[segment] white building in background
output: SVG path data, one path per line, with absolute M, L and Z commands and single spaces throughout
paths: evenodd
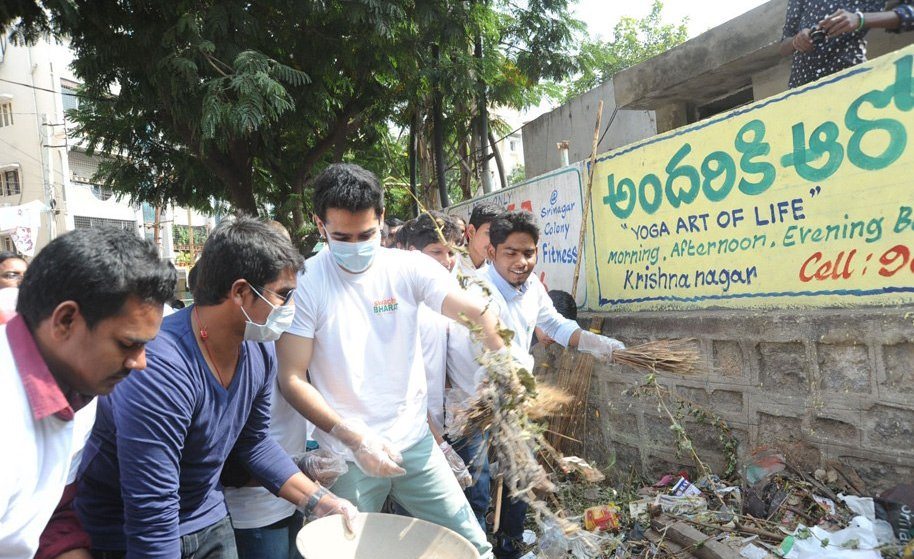
M 495 146 L 498 150 L 503 162 L 505 174 L 510 186 L 510 177 L 517 167 L 524 168 L 524 160 L 521 128 L 525 123 L 523 116 L 515 109 L 504 107 L 490 108 L 490 120 L 499 121 L 511 129 L 507 136 L 493 130 L 493 134 L 496 140 Z M 498 174 L 498 169 L 494 157 L 489 160 L 489 167 L 493 188 L 497 189 L 501 187 L 500 178 Z
M 88 155 L 78 139 L 72 137 L 73 124 L 65 118 L 65 111 L 79 105 L 75 93 L 78 83 L 70 68 L 73 56 L 67 44 L 43 40 L 32 46 L 13 45 L 5 35 L 0 40 L 0 214 L 33 201 L 41 202 L 39 230 L 32 235 L 36 251 L 59 234 L 77 228 L 115 226 L 134 231 L 150 239 L 154 238 L 155 211 L 149 207 L 139 207 L 117 199 L 110 190 L 92 184 L 91 180 L 101 160 L 98 156 Z M 200 225 L 210 227 L 215 224 L 210 218 L 178 208 L 167 208 L 160 216 L 160 250 L 164 257 L 174 259 L 171 225 Z M 24 251 L 13 240 L 23 232 L 0 219 L 0 249 Z

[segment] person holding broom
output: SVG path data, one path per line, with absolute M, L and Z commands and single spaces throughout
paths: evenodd
M 490 264 L 479 269 L 479 278 L 490 295 L 490 304 L 498 314 L 503 326 L 515 333 L 510 345 L 512 358 L 529 371 L 533 371 L 533 358 L 530 351 L 534 330 L 537 326 L 550 338 L 559 344 L 592 354 L 601 359 L 610 360 L 614 352 L 625 348 L 624 344 L 617 340 L 581 329 L 577 322 L 559 314 L 541 281 L 532 273 L 537 260 L 537 245 L 539 238 L 539 229 L 530 211 L 509 211 L 499 215 L 491 221 L 488 232 L 490 244 L 487 249 L 487 258 Z M 518 543 L 522 536 L 526 507 L 522 500 L 512 500 L 504 505 L 494 553 L 497 558 L 511 559 L 520 555 Z M 475 379 L 455 374 L 460 371 L 476 371 L 472 363 L 459 361 L 480 353 L 477 344 L 467 335 L 461 343 L 473 346 L 469 351 L 449 351 L 449 380 L 454 389 L 448 393 L 447 409 L 453 413 L 461 407 L 457 400 L 475 392 Z M 485 456 L 470 455 L 474 450 L 485 447 L 480 440 L 482 434 L 464 434 L 463 438 L 452 444 L 474 473 L 474 478 L 488 486 L 488 477 L 479 476 L 479 471 L 488 472 Z M 484 514 L 489 502 L 472 501 L 475 512 Z M 470 488 L 468 493 L 479 494 Z

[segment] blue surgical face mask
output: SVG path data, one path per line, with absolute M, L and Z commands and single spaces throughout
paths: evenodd
M 359 242 L 347 242 L 332 240 L 328 238 L 329 248 L 337 264 L 346 270 L 352 273 L 361 273 L 368 269 L 371 265 L 379 249 L 381 239 L 379 234 L 371 239 Z
M 259 324 L 252 321 L 242 306 L 241 309 L 247 320 L 245 326 L 244 339 L 250 341 L 263 342 L 276 341 L 291 325 L 293 321 L 295 308 L 291 302 L 280 306 L 273 305 L 255 289 L 251 287 L 252 291 L 267 303 L 272 309 L 264 324 Z

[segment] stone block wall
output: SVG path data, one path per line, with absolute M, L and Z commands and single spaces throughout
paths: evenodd
M 797 466 L 811 469 L 831 461 L 854 467 L 872 493 L 914 478 L 914 311 L 911 307 L 857 310 L 819 310 L 798 312 L 730 311 L 618 314 L 604 314 L 603 332 L 630 345 L 657 338 L 693 338 L 700 349 L 708 372 L 697 376 L 657 375 L 658 382 L 684 398 L 710 409 L 730 424 L 742 455 L 760 445 L 775 445 L 783 449 Z M 692 462 L 675 453 L 675 438 L 668 419 L 658 412 L 656 398 L 624 396 L 623 391 L 643 383 L 646 375 L 620 366 L 596 364 L 590 386 L 584 447 L 575 449 L 602 467 L 613 462 L 617 468 L 634 467 L 650 477 Z M 701 459 L 715 470 L 725 465 L 722 442 L 713 426 L 686 420 L 683 424 Z M 541 362 L 557 364 L 560 347 L 538 354 Z M 590 323 L 591 316 L 582 316 L 581 324 Z

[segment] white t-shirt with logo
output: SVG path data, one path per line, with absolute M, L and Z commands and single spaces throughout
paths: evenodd
M 398 450 L 406 450 L 427 434 L 427 384 L 418 331 L 418 310 L 420 303 L 425 303 L 432 311 L 439 312 L 445 296 L 458 287 L 446 269 L 429 257 L 417 251 L 405 251 L 380 247 L 369 269 L 360 274 L 349 274 L 337 265 L 329 249 L 324 249 L 306 262 L 305 270 L 299 277 L 295 295 L 296 314 L 289 333 L 314 340 L 314 347 L 309 369 L 311 383 L 342 418 L 368 428 L 372 433 L 384 437 Z M 351 453 L 339 440 L 316 428 L 313 436 L 321 446 L 351 459 Z

